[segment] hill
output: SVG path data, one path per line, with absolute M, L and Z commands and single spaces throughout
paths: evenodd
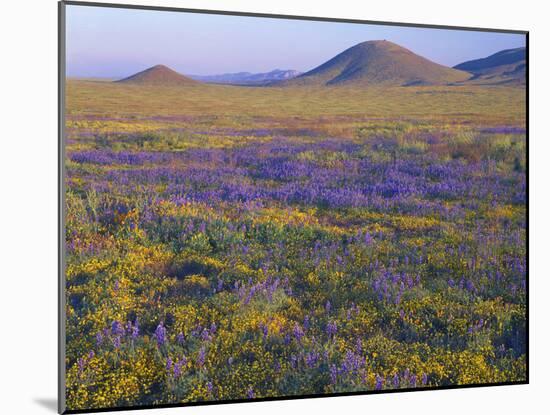
M 293 70 L 286 70 L 276 69 L 272 71 L 264 73 L 255 73 L 247 72 L 229 73 L 213 75 L 208 75 L 204 76 L 200 75 L 189 75 L 190 78 L 200 81 L 210 83 L 216 83 L 240 85 L 265 85 L 270 83 L 293 78 L 301 74 L 301 72 Z
M 291 80 L 276 84 L 283 86 L 306 85 L 354 85 L 358 86 L 381 85 L 425 85 L 448 84 L 464 81 L 470 77 L 468 73 L 440 65 L 418 55 L 405 48 L 386 40 L 362 42 L 346 50 L 319 66 Z
M 490 84 L 515 83 L 525 83 L 526 67 L 526 47 L 511 49 L 501 51 L 487 57 L 464 62 L 455 66 L 455 69 L 467 71 L 473 75 L 470 79 L 470 82 Z
M 115 81 L 119 83 L 149 85 L 164 85 L 168 86 L 173 85 L 193 85 L 198 84 L 198 82 L 171 69 L 164 65 L 157 65 L 123 79 Z

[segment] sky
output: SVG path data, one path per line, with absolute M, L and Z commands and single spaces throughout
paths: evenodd
M 66 9 L 66 53 L 67 73 L 68 77 L 100 77 L 119 78 L 128 76 L 157 64 L 164 64 L 183 74 L 204 75 L 239 72 L 266 72 L 276 69 L 310 70 L 355 44 L 369 40 L 389 40 L 437 63 L 450 66 L 469 60 L 485 57 L 500 50 L 525 46 L 525 35 L 517 34 L 391 26 L 383 25 L 326 22 L 159 11 L 124 9 L 69 5 Z

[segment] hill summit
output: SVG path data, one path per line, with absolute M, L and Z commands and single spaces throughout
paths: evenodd
M 156 65 L 154 66 L 123 79 L 115 81 L 121 83 L 151 85 L 193 85 L 198 82 L 171 69 L 164 65 Z
M 314 69 L 288 81 L 283 81 L 278 85 L 355 85 L 359 86 L 376 85 L 423 85 L 446 84 L 464 81 L 472 75 L 465 72 L 438 64 L 416 54 L 405 48 L 387 40 L 375 40 L 360 43 L 346 50 Z

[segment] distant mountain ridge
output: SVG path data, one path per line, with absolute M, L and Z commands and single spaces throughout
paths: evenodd
M 503 50 L 484 58 L 467 61 L 457 65 L 453 68 L 466 71 L 472 74 L 470 81 L 478 83 L 496 84 L 509 83 L 525 83 L 526 69 L 526 47 Z
M 188 77 L 198 81 L 209 83 L 217 83 L 243 85 L 263 85 L 278 81 L 291 79 L 301 74 L 301 72 L 294 70 L 286 70 L 276 69 L 272 71 L 264 73 L 255 73 L 247 72 L 229 73 L 213 75 L 188 75 Z
M 179 73 L 171 69 L 164 65 L 156 65 L 128 77 L 122 79 L 114 82 L 130 84 L 155 85 L 173 86 L 176 85 L 193 85 L 198 84 L 198 82 Z
M 375 40 L 360 43 L 342 52 L 321 65 L 289 81 L 283 81 L 276 85 L 285 86 L 310 85 L 353 85 L 362 87 L 372 85 L 398 85 L 402 86 L 448 84 L 464 81 L 470 77 L 469 73 L 459 70 L 450 68 L 433 62 L 416 54 L 405 48 L 387 40 Z

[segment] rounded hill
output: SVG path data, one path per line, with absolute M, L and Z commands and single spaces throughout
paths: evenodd
M 473 75 L 471 81 L 475 83 L 498 84 L 504 84 L 508 83 L 517 84 L 525 84 L 526 80 L 526 47 L 519 47 L 521 48 L 509 49 L 501 51 L 484 58 L 467 61 L 455 66 L 454 68 L 470 72 Z
M 392 42 L 384 40 L 362 42 L 346 50 L 314 69 L 286 82 L 285 85 L 356 85 L 360 86 L 375 85 L 424 85 L 447 84 L 464 81 L 470 77 L 468 73 L 438 64 L 416 54 L 411 51 Z
M 123 79 L 117 81 L 115 82 L 130 84 L 153 85 L 163 85 L 167 86 L 178 85 L 196 85 L 198 82 L 175 71 L 164 65 L 157 65 Z

